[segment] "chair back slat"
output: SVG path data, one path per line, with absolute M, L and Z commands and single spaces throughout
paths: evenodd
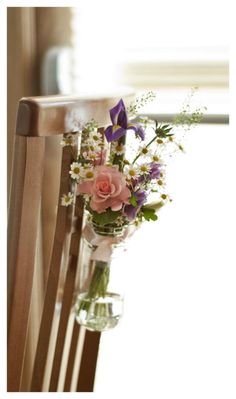
M 10 318 L 12 300 L 12 296 L 14 291 L 15 273 L 15 267 L 17 256 L 17 252 L 19 237 L 20 226 L 22 205 L 24 185 L 25 174 L 26 154 L 26 143 L 27 141 L 25 137 L 17 136 L 15 138 L 13 171 L 14 181 L 11 188 L 9 209 L 8 230 L 8 286 L 7 293 L 8 301 L 7 299 L 8 313 L 8 329 L 11 316 Z
M 16 258 L 14 284 L 14 289 L 12 293 L 12 299 L 10 311 L 8 338 L 8 391 L 19 391 L 20 389 L 26 343 L 33 281 L 35 261 L 36 243 L 37 239 L 40 203 L 43 167 L 44 151 L 44 138 L 39 138 L 28 137 L 26 140 L 26 159 L 24 180 L 21 205 L 21 210 L 19 236 L 17 246 L 15 249 L 17 254 Z M 34 208 L 34 212 L 28 211 Z
M 74 365 L 75 361 L 76 352 L 78 341 L 79 336 L 80 328 L 79 324 L 74 320 L 72 334 L 69 352 L 67 364 L 65 379 L 64 386 L 64 392 L 70 392 Z
M 54 359 L 53 364 L 50 384 L 49 391 L 54 392 L 57 390 L 58 382 L 59 377 L 64 346 L 68 322 L 71 309 L 75 284 L 76 275 L 79 255 L 81 233 L 82 231 L 83 209 L 83 203 L 80 197 L 76 197 L 75 214 L 73 222 L 75 226 L 74 231 L 71 236 L 70 252 L 69 263 L 67 270 L 64 288 L 61 311 L 56 343 Z
M 32 378 L 31 389 L 33 392 L 37 392 L 41 391 L 42 387 L 47 357 L 49 343 L 57 294 L 63 248 L 64 241 L 66 234 L 68 213 L 71 209 L 61 206 L 61 199 L 62 195 L 70 191 L 69 173 L 71 160 L 71 151 L 70 147 L 64 147 L 62 156 L 61 171 L 60 186 L 58 204 L 57 216 L 53 247 L 49 271 L 42 315 L 39 333 L 38 342 L 35 358 Z

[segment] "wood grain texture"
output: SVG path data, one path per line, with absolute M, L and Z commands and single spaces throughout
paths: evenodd
M 73 229 L 71 237 L 70 250 L 69 264 L 66 275 L 62 303 L 59 326 L 58 331 L 54 356 L 49 392 L 56 392 L 59 378 L 61 363 L 67 328 L 69 317 L 71 310 L 73 295 L 74 291 L 76 274 L 79 255 L 81 234 L 82 229 L 83 211 L 83 202 L 80 196 L 76 198 L 74 219 L 72 225 L 73 223 Z
M 69 208 L 61 206 L 61 196 L 69 191 L 70 187 L 69 178 L 69 173 L 72 153 L 70 147 L 64 147 L 63 151 L 61 168 L 60 189 L 58 204 L 57 219 L 52 253 L 44 303 L 40 327 L 37 347 L 34 364 L 31 387 L 31 391 L 36 392 L 41 392 L 42 387 L 49 343 L 56 300 L 60 270 L 63 247 L 64 240 L 66 235 L 68 214 Z
M 92 119 L 94 119 L 98 122 L 100 126 L 105 126 L 110 123 L 109 109 L 113 107 L 121 97 L 114 94 L 114 96 L 94 97 L 63 96 L 59 95 L 53 96 L 35 97 L 21 98 L 19 105 L 19 110 L 16 125 L 16 134 L 20 135 L 35 136 L 51 136 L 60 134 L 69 133 L 79 130 L 83 125 Z M 133 99 L 133 95 L 128 92 L 121 96 L 127 103 Z
M 77 388 L 77 392 L 93 392 L 94 383 L 96 370 L 97 359 L 99 347 L 101 332 L 96 332 L 86 331 L 82 356 L 79 373 Z
M 64 387 L 64 392 L 70 392 L 72 378 L 74 365 L 75 361 L 76 352 L 79 335 L 80 327 L 76 320 L 74 320 L 73 330 L 72 335 L 68 359 L 66 373 Z
M 27 141 L 25 137 L 16 136 L 15 140 L 14 155 L 13 171 L 14 179 L 10 192 L 9 212 L 8 219 L 8 233 L 7 252 L 8 274 L 7 272 L 8 284 L 7 291 L 8 297 L 8 326 L 9 328 L 10 314 L 11 310 L 12 298 L 14 288 L 15 276 L 15 266 L 17 259 L 17 251 L 19 239 L 20 226 L 21 222 L 21 213 L 23 197 L 24 184 L 26 161 L 26 145 Z
M 10 310 L 8 340 L 8 391 L 13 392 L 18 392 L 20 387 L 27 335 L 30 307 L 34 271 L 38 220 L 39 214 L 44 152 L 44 139 L 31 138 L 27 138 L 26 145 L 26 159 L 24 181 L 22 195 L 22 202 L 18 203 L 21 209 L 20 222 L 19 237 L 15 240 L 16 244 L 15 253 L 17 253 L 15 267 L 14 290 L 12 290 L 12 301 Z

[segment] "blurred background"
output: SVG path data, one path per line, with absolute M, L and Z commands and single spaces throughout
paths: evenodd
M 133 2 L 126 2 L 124 6 L 114 7 L 114 3 L 101 0 L 91 5 L 90 1 L 81 1 L 76 8 L 64 7 L 8 7 L 8 165 L 9 177 L 11 172 L 15 118 L 19 99 L 24 96 L 55 94 L 107 94 L 119 91 L 128 86 L 138 92 L 143 92 L 150 89 L 157 92 L 157 99 L 145 112 L 170 115 L 179 111 L 181 103 L 192 86 L 199 86 L 198 98 L 207 109 L 208 119 L 212 122 L 226 121 L 225 117 L 228 113 L 228 44 L 227 30 L 219 28 L 219 21 L 221 17 L 221 9 L 216 7 L 209 26 L 209 14 L 199 5 L 191 12 L 183 14 L 186 10 L 181 9 L 181 2 L 169 12 L 169 3 L 156 7 L 153 2 L 140 2 L 138 7 L 134 8 Z

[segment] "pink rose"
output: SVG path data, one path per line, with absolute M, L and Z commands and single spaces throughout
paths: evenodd
M 103 165 L 95 167 L 95 176 L 94 180 L 90 181 L 84 181 L 78 185 L 78 194 L 86 194 L 91 195 L 91 199 L 90 204 L 91 209 L 99 213 L 104 212 L 107 208 L 111 207 L 112 211 L 117 211 L 121 209 L 123 205 L 129 203 L 129 199 L 131 195 L 130 191 L 126 185 L 125 177 L 123 175 L 118 169 L 118 166 L 106 166 Z

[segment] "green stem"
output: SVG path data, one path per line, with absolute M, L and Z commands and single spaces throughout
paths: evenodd
M 95 261 L 95 266 L 91 281 L 89 287 L 87 294 L 81 302 L 78 310 L 78 314 L 81 310 L 89 311 L 90 306 L 92 301 L 97 298 L 100 297 L 105 297 L 106 294 L 109 281 L 109 277 L 110 271 L 109 263 L 100 261 Z
M 119 166 L 119 170 L 121 171 L 123 166 L 124 154 L 120 155 L 115 154 L 117 155 L 114 156 L 113 163 L 114 164 L 120 165 Z M 121 137 L 118 140 L 118 144 L 122 144 L 125 145 L 126 141 L 126 137 L 125 135 Z
M 149 147 L 155 140 L 157 136 L 154 136 L 146 146 L 147 147 Z M 137 159 L 141 156 L 140 152 L 134 159 L 132 163 L 133 165 L 135 163 Z
M 91 299 L 102 296 L 103 297 L 104 297 L 106 293 L 109 280 L 109 275 L 110 271 L 109 264 L 105 262 L 100 261 L 96 261 L 94 271 L 86 298 Z

